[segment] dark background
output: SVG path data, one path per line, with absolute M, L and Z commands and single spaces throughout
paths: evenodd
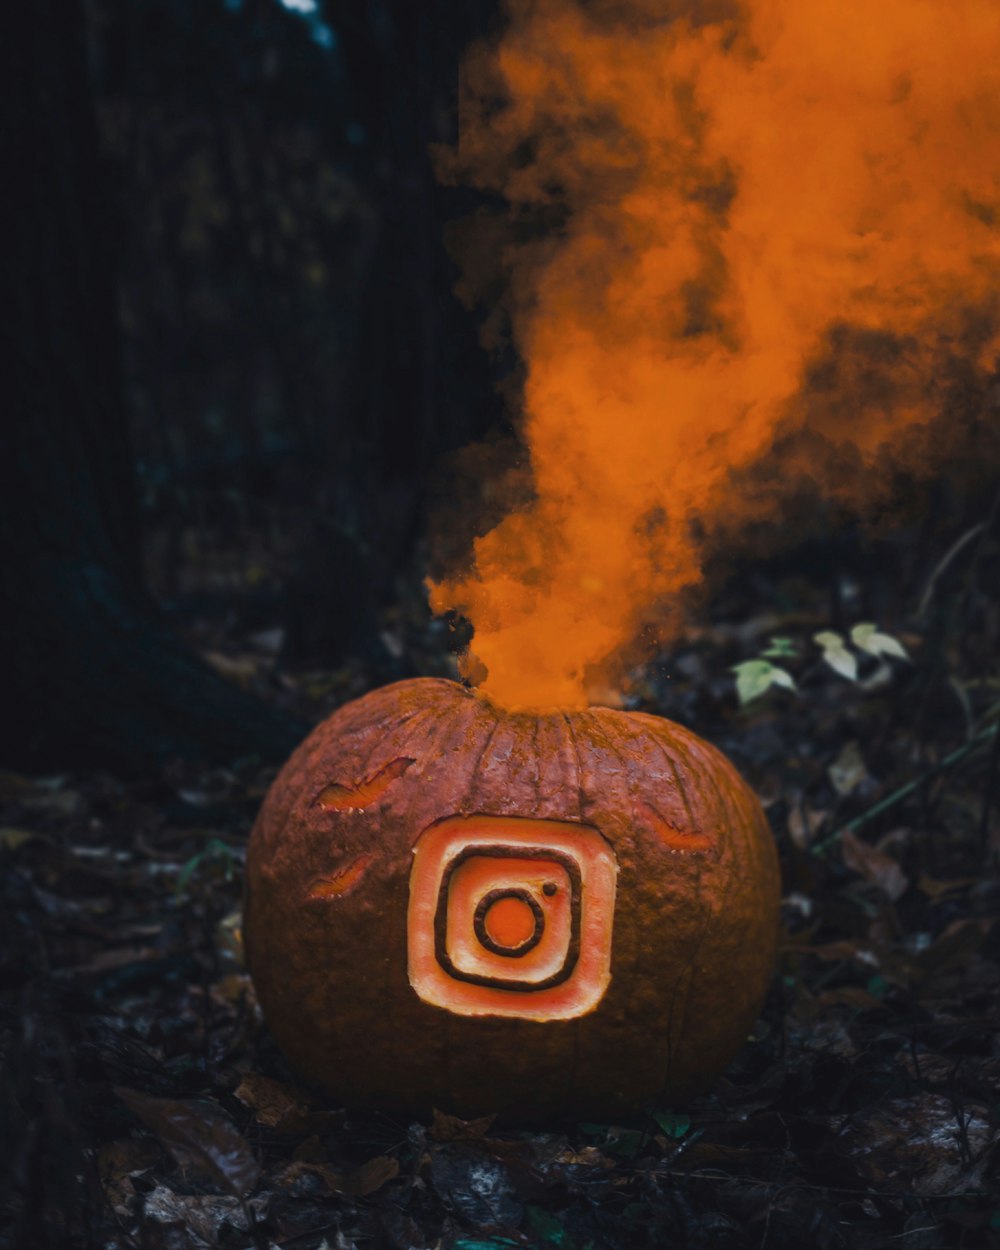
M 367 686 L 420 672 L 450 674 L 464 625 L 428 619 L 422 578 L 463 553 L 496 506 L 490 479 L 525 462 L 516 427 L 517 362 L 503 329 L 503 270 L 465 284 L 479 305 L 459 302 L 461 248 L 497 249 L 505 229 L 557 231 L 559 218 L 502 225 L 502 206 L 470 187 L 442 185 L 434 176 L 433 150 L 456 139 L 458 66 L 468 44 L 501 25 L 495 1 L 301 0 L 297 9 L 275 0 L 42 0 L 25 7 L 6 39 L 3 205 L 10 225 L 3 261 L 8 331 L 0 468 L 0 601 L 6 606 L 0 684 L 0 759 L 27 771 L 98 764 L 134 775 L 178 756 L 204 760 L 281 759 L 316 713 L 316 700 L 301 701 L 302 673 L 352 671 L 319 710 Z M 809 489 L 788 492 L 788 513 L 715 542 L 707 583 L 721 592 L 694 615 L 737 622 L 771 610 L 816 610 L 816 623 L 842 629 L 861 618 L 905 628 L 937 563 L 964 532 L 996 517 L 999 392 L 955 369 L 941 376 L 940 471 L 928 481 L 900 471 L 884 494 L 882 514 L 859 527 Z M 851 357 L 837 402 L 853 406 L 881 384 L 878 359 L 830 337 L 830 361 Z M 971 668 L 989 668 L 992 629 L 963 634 Z M 927 619 L 938 652 L 957 607 L 940 596 Z M 737 489 L 773 498 L 763 463 Z M 478 332 L 489 317 L 489 351 Z
M 5 260 L 11 359 L 2 452 L 3 520 L 0 579 L 9 639 L 0 697 L 19 717 L 4 724 L 3 757 L 24 768 L 100 761 L 133 770 L 173 754 L 281 753 L 299 732 L 291 722 L 235 696 L 174 640 L 196 620 L 265 635 L 284 663 L 332 665 L 355 656 L 375 679 L 405 675 L 410 665 L 387 652 L 375 619 L 400 597 L 401 579 L 419 587 L 432 474 L 443 456 L 504 422 L 496 387 L 508 367 L 479 348 L 476 319 L 451 292 L 458 275 L 445 249 L 443 224 L 476 206 L 469 193 L 436 185 L 430 146 L 454 140 L 459 55 L 495 16 L 492 3 L 326 2 L 296 12 L 275 0 L 94 0 L 85 7 L 44 2 L 26 6 L 7 44 L 7 169 L 4 196 L 14 229 Z
M 0 1250 L 189 1250 L 237 1246 L 601 1250 L 770 1250 L 998 1248 L 1000 923 L 1000 385 L 942 380 L 949 450 L 932 479 L 898 478 L 881 514 L 859 525 L 805 491 L 776 527 L 730 539 L 712 555 L 712 594 L 668 653 L 633 676 L 629 706 L 679 719 L 725 749 L 760 795 L 780 847 L 784 881 L 780 959 L 767 1003 L 741 1056 L 691 1108 L 649 1107 L 631 1125 L 569 1124 L 528 1132 L 435 1118 L 428 1126 L 340 1108 L 295 1080 L 262 1023 L 240 955 L 241 864 L 248 831 L 278 764 L 317 718 L 375 684 L 414 674 L 452 675 L 463 630 L 429 619 L 422 580 L 490 514 L 489 476 L 524 464 L 512 409 L 519 369 L 501 332 L 480 346 L 480 321 L 496 312 L 500 287 L 470 310 L 455 297 L 463 224 L 499 206 L 434 179 L 431 145 L 454 141 L 458 66 L 464 48 L 499 20 L 488 0 L 322 0 L 307 14 L 268 0 L 33 0 L 12 9 L 0 43 L 0 252 L 5 310 L 0 405 Z M 856 683 L 824 663 L 812 634 L 870 621 L 906 644 L 909 662 L 862 655 Z M 739 706 L 731 667 L 769 652 L 799 683 Z

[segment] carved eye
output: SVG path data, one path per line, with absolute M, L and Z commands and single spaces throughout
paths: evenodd
M 402 757 L 392 761 L 362 781 L 354 784 L 335 782 L 329 784 L 317 795 L 316 804 L 325 810 L 349 811 L 365 809 L 378 801 L 395 781 L 399 779 L 415 761 L 412 757 Z
M 672 851 L 692 853 L 705 853 L 717 849 L 717 839 L 711 834 L 693 830 L 689 831 L 678 829 L 670 824 L 648 802 L 639 802 L 638 807 L 639 813 L 649 829 L 657 838 L 663 846 Z
M 335 899 L 347 894 L 359 884 L 372 861 L 375 857 L 374 852 L 366 852 L 336 869 L 328 875 L 317 879 L 312 885 L 307 896 L 311 899 Z

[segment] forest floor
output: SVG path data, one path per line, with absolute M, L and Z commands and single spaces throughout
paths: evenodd
M 273 771 L 245 761 L 226 771 L 179 764 L 129 782 L 104 774 L 0 775 L 1 1170 L 9 1187 L 0 1217 L 0 1246 L 167 1250 L 208 1247 L 382 1250 L 665 1247 L 722 1250 L 923 1250 L 1000 1247 L 1000 775 L 1000 536 L 982 528 L 967 538 L 957 530 L 914 565 L 901 557 L 913 536 L 890 536 L 837 598 L 771 565 L 714 603 L 709 624 L 688 633 L 665 661 L 636 673 L 627 704 L 688 723 L 729 753 L 763 799 L 780 848 L 784 878 L 780 955 L 767 1004 L 742 1053 L 709 1094 L 687 1107 L 653 1106 L 632 1124 L 574 1123 L 527 1131 L 436 1115 L 429 1123 L 347 1112 L 297 1084 L 265 1028 L 240 953 L 240 908 L 245 840 Z M 362 669 L 284 672 L 275 630 L 249 633 L 230 623 L 188 621 L 187 634 L 223 671 L 269 698 L 279 696 L 313 722 L 370 683 Z M 385 618 L 385 643 L 414 673 L 450 672 L 443 634 L 405 603 Z M 740 706 L 732 666 L 759 659 L 744 679 L 767 677 L 769 662 L 795 675 L 795 690 L 778 685 Z M 876 620 L 871 604 L 881 604 L 878 623 L 909 655 L 873 654 L 888 645 L 858 626 Z

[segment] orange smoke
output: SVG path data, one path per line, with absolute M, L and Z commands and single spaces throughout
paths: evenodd
M 760 498 L 741 500 L 739 475 L 787 451 L 789 468 L 767 478 L 774 512 L 795 473 L 807 472 L 819 489 L 870 499 L 890 449 L 920 447 L 920 429 L 940 416 L 942 354 L 959 352 L 968 378 L 985 378 L 1000 344 L 1000 7 L 995 0 L 885 0 L 865 5 L 833 0 L 753 0 L 749 3 L 517 0 L 500 42 L 473 51 L 463 81 L 459 145 L 446 161 L 445 175 L 501 193 L 524 228 L 502 257 L 510 272 L 512 326 L 527 371 L 522 403 L 536 498 L 475 542 L 471 569 L 430 587 L 434 610 L 458 609 L 476 628 L 466 669 L 489 695 L 509 705 L 584 705 L 588 686 L 610 679 L 654 607 L 669 629 L 672 599 L 699 581 L 708 535 L 760 507 Z M 847 445 L 856 471 L 854 485 L 837 484 L 828 469 Z M 812 457 L 788 454 L 797 434 L 815 436 Z M 873 364 L 854 368 L 844 353 L 869 350 Z M 555 224 L 540 232 L 530 225 L 546 213 Z

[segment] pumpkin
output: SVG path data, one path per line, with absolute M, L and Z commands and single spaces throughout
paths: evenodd
M 775 847 L 759 802 L 723 755 L 687 729 L 655 716 L 611 710 L 507 711 L 451 681 L 418 678 L 379 689 L 341 708 L 312 732 L 280 772 L 263 804 L 248 846 L 245 936 L 247 958 L 266 1022 L 294 1068 L 343 1102 L 420 1116 L 433 1108 L 466 1117 L 496 1112 L 514 1121 L 561 1117 L 623 1118 L 659 1100 L 680 1103 L 712 1082 L 741 1047 L 761 1005 L 773 963 L 779 883 Z

